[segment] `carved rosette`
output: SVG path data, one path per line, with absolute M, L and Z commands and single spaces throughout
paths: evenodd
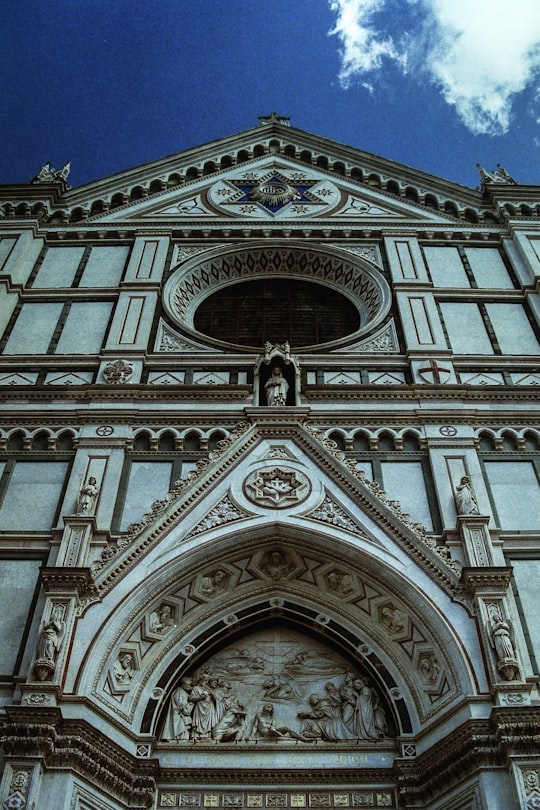
M 310 482 L 305 475 L 290 468 L 282 466 L 255 471 L 247 477 L 244 483 L 244 491 L 247 498 L 258 506 L 275 509 L 281 509 L 297 505 L 307 498 L 311 490 Z
M 121 359 L 109 362 L 103 369 L 103 377 L 108 384 L 122 384 L 127 382 L 132 377 L 134 370 L 132 363 Z

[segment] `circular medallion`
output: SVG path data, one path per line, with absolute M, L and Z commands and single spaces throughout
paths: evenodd
M 457 430 L 454 426 L 450 425 L 443 425 L 439 430 L 440 434 L 444 436 L 451 437 L 455 436 L 457 434 Z
M 281 509 L 297 505 L 306 499 L 311 489 L 309 481 L 305 475 L 290 468 L 278 467 L 267 468 L 254 472 L 247 477 L 244 483 L 244 491 L 248 499 L 259 506 L 275 509 Z
M 103 426 L 99 426 L 96 430 L 96 434 L 101 437 L 106 437 L 112 435 L 114 431 L 113 427 L 109 425 L 101 425 Z

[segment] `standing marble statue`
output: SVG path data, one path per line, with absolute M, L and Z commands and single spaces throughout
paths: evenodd
M 62 605 L 55 605 L 49 619 L 43 626 L 38 637 L 36 661 L 34 667 L 34 671 L 38 679 L 43 681 L 51 679 L 56 667 L 56 661 L 61 644 L 65 626 L 63 619 L 64 609 Z
M 286 403 L 287 394 L 289 387 L 288 383 L 283 375 L 282 370 L 279 366 L 275 366 L 272 370 L 272 375 L 265 384 L 265 389 L 267 404 L 270 406 L 284 406 Z
M 474 492 L 468 476 L 463 476 L 456 488 L 455 500 L 458 516 L 462 516 L 479 514 L 479 511 Z
M 81 489 L 79 495 L 77 509 L 77 514 L 84 515 L 91 514 L 97 497 L 98 491 L 96 479 L 95 477 L 89 477 L 88 481 Z

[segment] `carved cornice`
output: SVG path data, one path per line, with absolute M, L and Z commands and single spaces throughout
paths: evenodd
M 495 734 L 500 751 L 506 758 L 513 757 L 533 757 L 537 759 L 540 748 L 540 706 L 533 707 L 529 706 L 517 709 L 494 708 L 492 718 L 496 725 Z
M 332 768 L 325 769 L 321 768 L 297 768 L 292 765 L 289 769 L 274 769 L 240 768 L 200 769 L 194 768 L 162 768 L 159 775 L 161 785 L 206 785 L 210 784 L 262 786 L 269 787 L 308 785 L 346 785 L 351 786 L 393 784 L 394 774 L 391 768 L 340 768 L 338 772 Z
M 443 795 L 450 786 L 473 776 L 484 768 L 500 767 L 497 742 L 488 720 L 472 720 L 455 730 L 443 740 L 424 753 L 413 759 L 396 760 L 395 769 L 399 791 L 404 801 L 404 806 L 428 806 L 434 798 Z
M 44 589 L 48 593 L 71 592 L 76 592 L 79 597 L 92 595 L 96 595 L 97 591 L 95 586 L 90 568 L 62 567 L 49 567 L 40 569 L 41 577 Z
M 473 594 L 478 591 L 485 590 L 491 592 L 495 591 L 503 594 L 507 591 L 512 575 L 512 567 L 463 567 L 461 580 L 464 586 Z
M 405 799 L 406 806 L 428 806 L 434 798 L 443 794 L 448 787 L 478 774 L 481 769 L 506 768 L 511 757 L 537 756 L 540 745 L 540 707 L 529 707 L 518 709 L 495 708 L 489 719 L 468 721 L 424 753 L 413 759 L 395 761 L 395 767 L 400 793 Z
M 155 789 L 155 777 L 159 764 L 153 760 L 135 758 L 85 721 L 63 720 L 60 710 L 55 708 L 42 709 L 33 707 L 6 707 L 6 717 L 0 719 L 0 733 L 6 756 L 16 758 L 30 757 L 41 759 L 47 769 L 70 769 L 88 780 L 89 784 L 102 788 L 105 793 L 114 796 L 134 808 L 146 808 L 152 805 Z

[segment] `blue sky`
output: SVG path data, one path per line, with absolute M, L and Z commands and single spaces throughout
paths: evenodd
M 540 184 L 540 3 L 536 0 L 354 0 L 48 0 L 4 0 L 0 6 L 1 119 L 0 182 L 27 182 L 47 160 L 59 169 L 70 158 L 72 166 L 69 182 L 74 186 L 255 126 L 258 116 L 273 112 L 290 116 L 292 125 L 475 188 L 478 184 L 477 161 L 490 171 L 500 162 L 521 184 Z

